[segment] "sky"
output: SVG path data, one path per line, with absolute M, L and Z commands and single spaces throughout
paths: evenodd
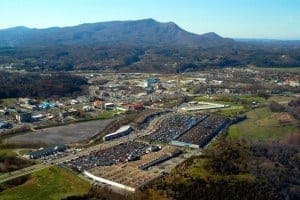
M 148 18 L 152 18 L 161 22 L 174 22 L 187 31 L 200 34 L 210 32 L 215 32 L 223 37 L 238 38 L 291 39 L 300 39 L 300 0 L 0 0 L 0 29 L 18 26 L 24 26 L 32 28 L 43 28 L 57 26 L 61 27 L 66 26 L 71 26 L 86 23 L 119 20 L 132 20 Z

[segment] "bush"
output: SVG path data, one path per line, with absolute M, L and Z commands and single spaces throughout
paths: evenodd
M 284 112 L 286 111 L 286 107 L 283 105 L 273 101 L 269 104 L 269 108 L 271 112 Z

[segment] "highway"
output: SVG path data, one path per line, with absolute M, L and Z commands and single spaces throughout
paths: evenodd
M 36 164 L 28 167 L 11 172 L 5 173 L 1 175 L 0 176 L 0 184 L 10 180 L 12 180 L 21 176 L 27 175 L 40 170 L 50 167 L 54 165 L 65 161 L 74 159 L 74 158 L 86 155 L 88 155 L 93 151 L 99 151 L 99 150 L 108 148 L 119 144 L 125 142 L 133 140 L 142 137 L 151 133 L 155 131 L 156 127 L 167 115 L 162 115 L 152 120 L 146 130 L 136 132 L 123 137 L 116 140 L 109 141 L 89 147 L 75 154 L 69 153 L 68 155 L 58 158 L 54 159 L 49 162 Z

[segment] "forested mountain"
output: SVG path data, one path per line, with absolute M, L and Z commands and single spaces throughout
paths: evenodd
M 0 44 L 3 46 L 41 46 L 64 45 L 80 45 L 103 44 L 119 44 L 142 45 L 174 45 L 180 45 L 198 47 L 206 47 L 218 46 L 227 44 L 231 44 L 234 40 L 223 38 L 214 33 L 208 33 L 201 35 L 190 33 L 182 29 L 173 22 L 164 23 L 160 23 L 152 19 L 143 19 L 145 20 L 129 21 L 118 21 L 97 23 L 83 24 L 77 26 L 60 28 L 56 27 L 44 29 L 32 29 L 24 27 L 18 27 L 0 30 Z
M 32 29 L 24 27 L 17 27 L 0 30 L 0 66 L 9 66 L 18 69 L 24 69 L 29 71 L 52 70 L 101 70 L 131 72 L 157 72 L 176 73 L 199 70 L 212 67 L 242 67 L 247 65 L 251 65 L 267 67 L 300 67 L 300 41 L 267 41 L 245 40 L 235 40 L 222 37 L 213 32 L 200 35 L 191 33 L 184 30 L 173 22 L 163 23 L 158 22 L 152 19 L 146 19 L 134 21 L 119 21 L 84 24 L 76 26 L 60 28 L 56 27 L 44 29 Z

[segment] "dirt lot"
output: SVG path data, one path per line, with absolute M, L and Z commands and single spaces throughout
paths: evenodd
M 112 120 L 97 120 L 93 121 L 77 123 L 64 126 L 54 127 L 39 130 L 18 135 L 5 139 L 4 143 L 16 143 L 31 144 L 42 143 L 46 145 L 63 144 L 67 144 L 79 142 L 86 140 L 90 138 L 106 127 Z

